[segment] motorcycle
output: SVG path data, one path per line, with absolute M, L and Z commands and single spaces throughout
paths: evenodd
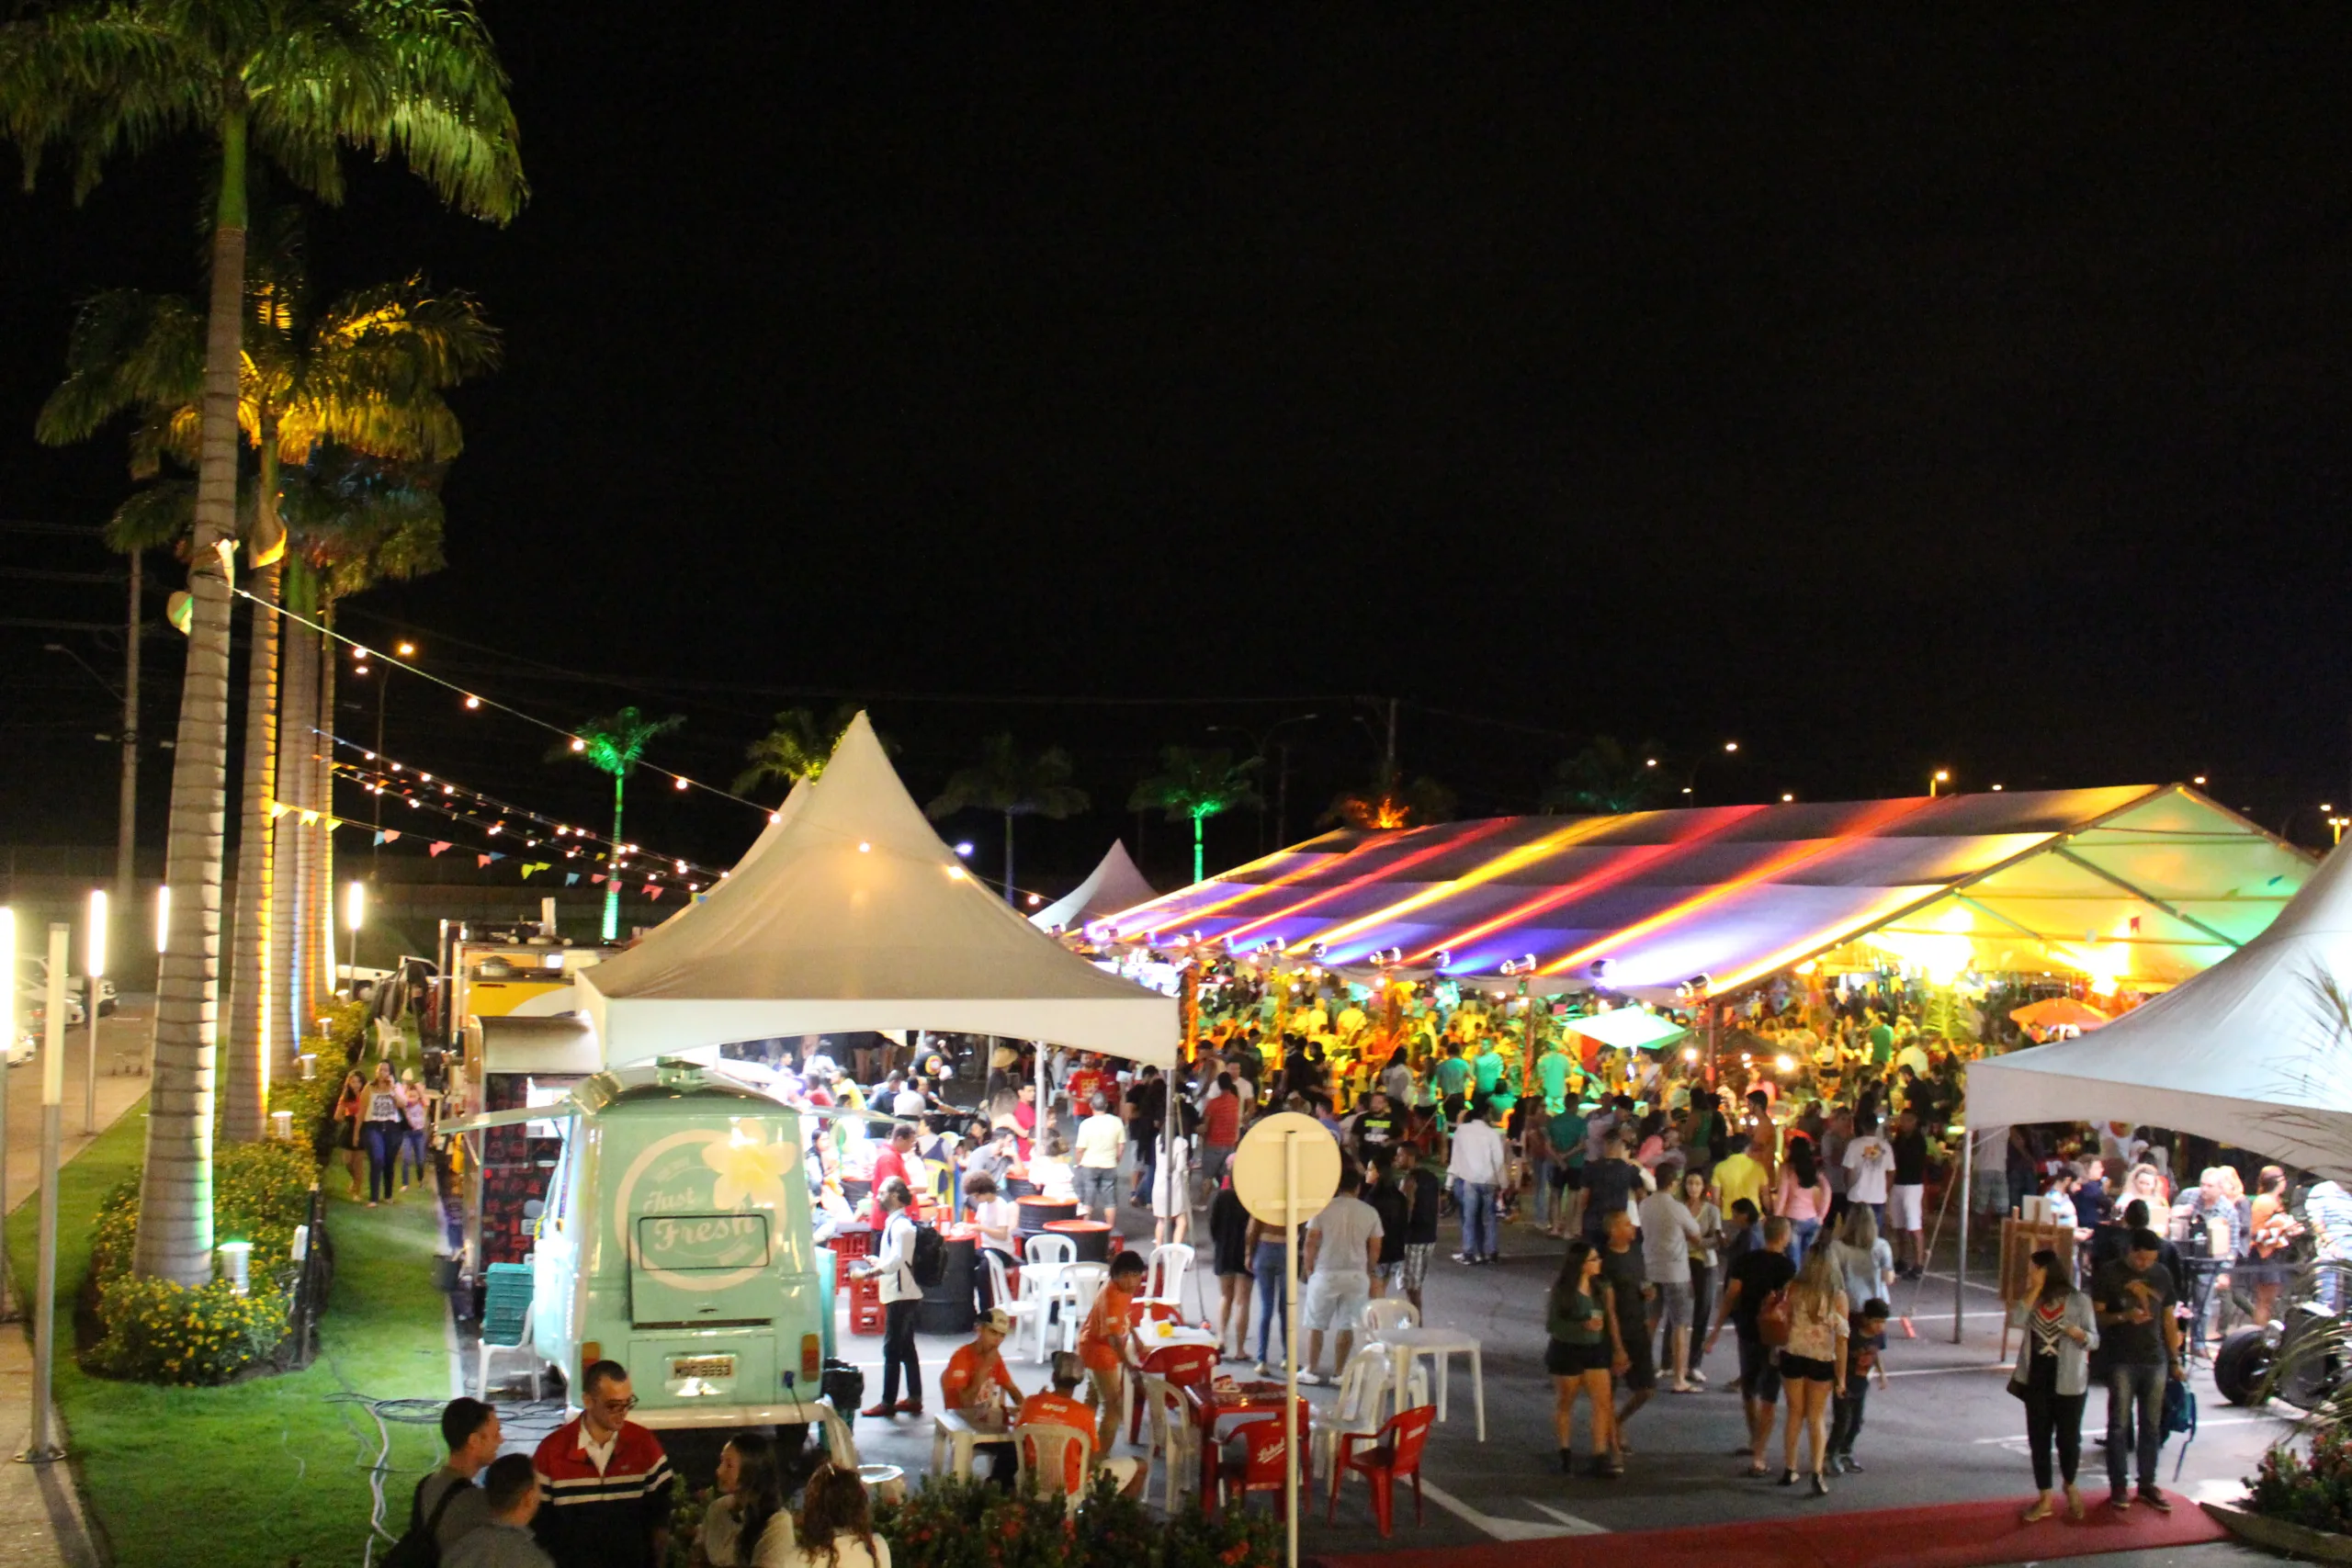
M 2231 1404 L 2259 1406 L 2274 1395 L 2305 1412 L 2319 1406 L 2344 1387 L 2352 1370 L 2352 1344 L 2346 1344 L 2337 1313 L 2317 1300 L 2302 1300 L 2291 1304 L 2281 1317 L 2266 1324 L 2243 1327 L 2227 1336 L 2213 1357 L 2212 1372 L 2217 1389 Z

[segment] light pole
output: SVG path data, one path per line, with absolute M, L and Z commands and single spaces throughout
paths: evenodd
M 1314 721 L 1321 717 L 1318 712 L 1279 718 L 1262 730 L 1254 732 L 1242 726 L 1213 725 L 1207 727 L 1211 733 L 1222 732 L 1240 735 L 1250 739 L 1252 755 L 1263 759 L 1274 734 L 1286 726 Z M 1276 749 L 1278 756 L 1275 822 L 1275 848 L 1283 847 L 1286 840 L 1287 744 Z M 1261 829 L 1259 848 L 1261 854 L 1268 848 L 1264 840 L 1264 814 L 1262 805 L 1259 813 Z
M 6 1055 L 15 1049 L 18 1038 L 17 919 L 13 908 L 0 907 L 0 1216 L 7 1213 L 7 1152 Z M 4 1250 L 0 1250 L 0 1322 L 15 1316 L 10 1308 L 8 1273 Z
M 1937 769 L 1930 777 L 1930 798 L 1937 798 L 1940 786 L 1950 784 L 1951 774 L 1949 769 Z
M 95 1135 L 96 1082 L 101 985 L 107 964 L 108 898 L 104 889 L 94 889 L 90 894 L 85 947 L 87 1009 L 87 1056 L 85 1062 L 85 1135 Z
M 33 1385 L 31 1391 L 31 1425 L 26 1449 L 17 1456 L 20 1462 L 47 1463 L 65 1457 L 51 1425 L 58 1227 L 58 1174 L 61 1163 L 65 980 L 69 957 L 70 926 L 54 921 L 49 927 L 49 976 L 41 1062 L 42 1110 L 41 1133 L 41 1179 L 36 1287 Z

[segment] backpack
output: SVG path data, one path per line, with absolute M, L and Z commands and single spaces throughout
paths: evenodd
M 2159 1424 L 2160 1444 L 2175 1433 L 2185 1434 L 2186 1439 L 2176 1462 L 2176 1483 L 2178 1478 L 2198 1427 L 2198 1407 L 2195 1393 L 2184 1381 L 2168 1378 L 2162 1401 Z
M 919 1224 L 914 1225 L 914 1240 L 910 1269 L 917 1285 L 926 1290 L 941 1286 L 945 1280 L 947 1260 L 945 1245 L 935 1227 Z
M 1758 1338 L 1765 1346 L 1777 1348 L 1788 1346 L 1792 1333 L 1792 1306 L 1789 1288 L 1784 1286 L 1767 1296 L 1758 1308 L 1756 1320 Z
M 460 1483 L 447 1487 L 428 1519 L 422 1515 L 422 1492 L 431 1474 L 420 1480 L 412 1496 L 411 1520 L 408 1529 L 379 1561 L 381 1568 L 439 1568 L 440 1551 L 435 1534 L 444 1514 L 468 1483 Z

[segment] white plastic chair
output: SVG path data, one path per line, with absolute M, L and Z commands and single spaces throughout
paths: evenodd
M 1023 1301 L 1035 1304 L 1037 1310 L 1037 1359 L 1046 1359 L 1048 1337 L 1057 1302 L 1060 1299 L 1063 1271 L 1075 1260 L 1076 1244 L 1068 1236 L 1041 1233 L 1028 1237 L 1023 1246 L 1024 1263 L 1022 1271 L 1022 1294 Z
M 1080 1477 L 1091 1475 L 1093 1443 L 1092 1434 L 1072 1427 L 1054 1424 L 1037 1423 L 1016 1427 L 1017 1481 L 1025 1488 L 1034 1475 L 1038 1494 L 1046 1496 L 1063 1496 L 1067 1510 L 1074 1513 L 1086 1494 L 1085 1483 L 1073 1491 L 1068 1484 L 1068 1452 L 1074 1446 L 1079 1453 Z
M 1342 1434 L 1378 1436 L 1384 1421 L 1396 1369 L 1393 1354 L 1382 1346 L 1367 1344 L 1355 1349 L 1340 1373 L 1339 1399 L 1331 1415 L 1317 1418 L 1311 1432 L 1310 1476 L 1327 1472 Z M 1399 1410 L 1428 1402 L 1427 1372 L 1415 1362 L 1408 1375 L 1408 1385 L 1396 1403 Z
M 513 1342 L 494 1342 L 485 1337 L 479 1343 L 477 1397 L 488 1402 L 492 1356 L 498 1352 L 524 1355 L 527 1361 L 534 1402 L 541 1398 L 545 1359 L 536 1348 L 530 1313 L 523 1314 L 519 1339 Z
M 1001 1258 L 992 1250 L 982 1249 L 981 1254 L 990 1289 L 990 1299 L 996 1310 L 1001 1310 L 1013 1320 L 1013 1330 L 1010 1337 L 1017 1354 L 1023 1330 L 1027 1325 L 1035 1325 L 1036 1359 L 1044 1360 L 1044 1306 L 1028 1290 L 1025 1280 L 1023 1290 L 1017 1298 L 1009 1285 Z
M 1363 1325 L 1368 1336 L 1376 1338 L 1381 1330 L 1397 1327 L 1418 1327 L 1420 1322 L 1419 1311 L 1408 1301 L 1396 1298 L 1384 1298 L 1369 1303 L 1363 1312 Z
M 1168 1306 L 1182 1315 L 1184 1285 L 1193 1276 L 1195 1250 L 1190 1244 L 1168 1243 L 1155 1246 L 1148 1256 L 1143 1302 Z M 1196 1297 L 1200 1288 L 1194 1284 Z
M 1146 1373 L 1141 1380 L 1150 1418 L 1150 1451 L 1161 1453 L 1165 1474 L 1165 1508 L 1171 1516 L 1175 1512 L 1187 1478 L 1197 1478 L 1200 1472 L 1199 1435 L 1182 1390 L 1160 1376 Z
M 1108 1264 L 1089 1262 L 1072 1262 L 1060 1269 L 1055 1297 L 1061 1306 L 1061 1348 L 1075 1351 L 1080 1333 L 1109 1276 Z

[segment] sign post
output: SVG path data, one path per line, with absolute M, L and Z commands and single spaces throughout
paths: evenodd
M 1301 1438 L 1297 1428 L 1298 1320 L 1297 1245 L 1299 1225 L 1321 1213 L 1337 1191 L 1342 1165 L 1338 1141 L 1313 1116 L 1285 1111 L 1261 1119 L 1239 1143 L 1231 1165 L 1234 1190 L 1249 1213 L 1262 1223 L 1282 1225 L 1284 1236 L 1285 1395 L 1283 1402 L 1287 1564 L 1297 1568 Z

